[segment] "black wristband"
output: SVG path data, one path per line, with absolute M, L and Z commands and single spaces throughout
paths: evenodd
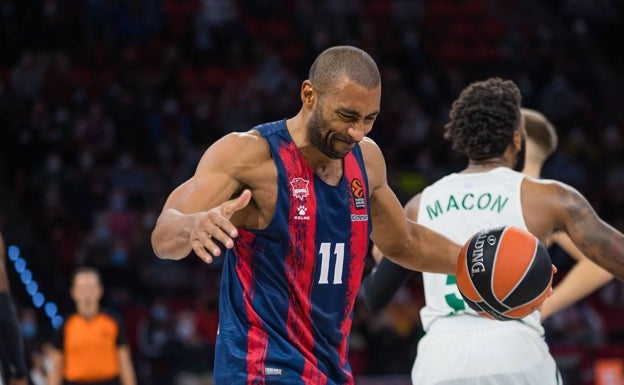
M 404 268 L 399 265 L 394 263 L 386 258 L 382 258 L 380 262 L 364 280 L 362 287 L 364 300 L 369 308 L 375 312 L 379 311 L 386 306 L 391 300 L 400 287 L 404 285 L 409 279 L 415 271 Z
M 9 293 L 5 292 L 0 293 L 0 352 L 4 365 L 7 369 L 9 378 L 21 378 L 26 376 L 27 370 L 25 354 L 23 341 L 14 305 Z

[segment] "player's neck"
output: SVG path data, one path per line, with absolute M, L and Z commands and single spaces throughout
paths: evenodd
M 307 135 L 306 124 L 306 119 L 302 110 L 294 117 L 286 121 L 287 128 L 293 141 L 310 166 L 320 178 L 330 185 L 337 185 L 342 177 L 343 171 L 343 159 L 336 159 L 330 158 L 319 150 L 318 147 L 311 143 Z
M 527 162 L 522 172 L 525 174 L 534 178 L 540 178 L 541 172 L 541 168 L 539 165 L 535 165 L 530 162 Z
M 492 170 L 496 168 L 502 167 L 513 168 L 509 161 L 502 157 L 497 157 L 495 158 L 491 158 L 479 160 L 470 159 L 467 168 L 462 172 L 467 173 L 475 173 L 486 172 Z

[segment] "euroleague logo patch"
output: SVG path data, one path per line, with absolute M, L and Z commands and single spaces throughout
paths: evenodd
M 356 208 L 361 209 L 365 208 L 366 206 L 364 195 L 364 188 L 361 181 L 355 177 L 351 182 L 351 189 L 354 200 L 354 204 Z

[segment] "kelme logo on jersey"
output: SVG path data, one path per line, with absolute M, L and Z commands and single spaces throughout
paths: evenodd
M 294 215 L 294 219 L 301 220 L 308 220 L 310 219 L 309 215 L 306 215 L 307 209 L 307 208 L 304 204 L 300 204 L 302 205 L 297 206 L 297 214 L 299 215 Z
M 292 189 L 293 196 L 303 201 L 309 194 L 308 186 L 309 182 L 307 179 L 299 178 L 301 177 L 295 177 L 290 182 Z
M 353 195 L 355 207 L 359 209 L 365 208 L 366 206 L 364 195 L 364 189 L 362 183 L 359 179 L 355 178 L 351 182 L 351 190 Z

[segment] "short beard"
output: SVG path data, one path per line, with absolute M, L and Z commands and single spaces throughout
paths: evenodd
M 523 136 L 521 143 L 521 148 L 517 155 L 516 156 L 516 160 L 514 165 L 513 170 L 520 172 L 522 172 L 524 168 L 526 159 L 526 137 Z
M 323 138 L 322 132 L 324 128 L 329 128 L 321 115 L 320 110 L 322 105 L 318 103 L 316 107 L 313 111 L 310 119 L 307 124 L 307 136 L 309 141 L 323 153 L 323 154 L 331 159 L 343 159 L 348 153 L 337 152 L 332 146 L 330 139 L 330 134 L 326 134 Z

